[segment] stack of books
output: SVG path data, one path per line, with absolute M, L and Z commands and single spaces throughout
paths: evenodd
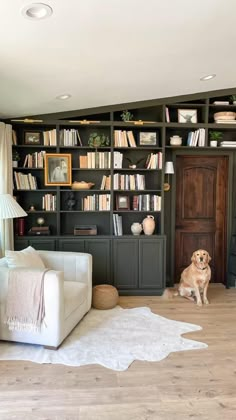
M 222 141 L 220 144 L 221 147 L 236 147 L 236 141 Z

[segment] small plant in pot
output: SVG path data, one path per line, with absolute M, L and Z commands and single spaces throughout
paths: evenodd
M 89 137 L 88 143 L 89 147 L 95 147 L 93 148 L 101 147 L 105 147 L 110 145 L 109 137 L 104 134 L 99 134 L 95 132 L 96 133 L 91 133 Z
M 217 146 L 222 139 L 223 137 L 223 133 L 219 131 L 210 131 L 209 134 L 210 141 L 210 145 L 214 147 L 214 146 L 217 147 Z
M 231 95 L 229 98 L 231 104 L 236 105 L 236 95 Z
M 17 167 L 18 165 L 18 163 L 20 159 L 19 153 L 15 150 L 13 150 L 12 155 L 12 165 L 13 167 Z

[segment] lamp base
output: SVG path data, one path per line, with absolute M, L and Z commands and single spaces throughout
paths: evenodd
M 164 183 L 164 191 L 166 192 L 170 190 L 170 184 L 168 183 Z

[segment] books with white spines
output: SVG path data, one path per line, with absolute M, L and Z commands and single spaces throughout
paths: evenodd
M 236 120 L 235 119 L 229 120 L 219 119 L 215 121 L 216 123 L 227 124 L 236 124 Z
M 236 141 L 223 141 L 220 143 L 220 147 L 236 147 Z
M 229 101 L 214 101 L 213 104 L 216 105 L 229 105 Z
M 200 147 L 204 147 L 205 145 L 205 130 L 204 128 L 200 128 L 199 130 L 199 134 L 198 145 Z

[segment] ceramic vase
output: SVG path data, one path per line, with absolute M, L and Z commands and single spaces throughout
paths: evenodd
M 151 215 L 147 215 L 145 219 L 144 219 L 142 223 L 143 229 L 145 235 L 152 235 L 155 229 L 155 221 L 153 216 Z
M 140 235 L 140 234 L 142 231 L 142 225 L 139 223 L 133 223 L 131 226 L 131 231 L 133 235 Z

